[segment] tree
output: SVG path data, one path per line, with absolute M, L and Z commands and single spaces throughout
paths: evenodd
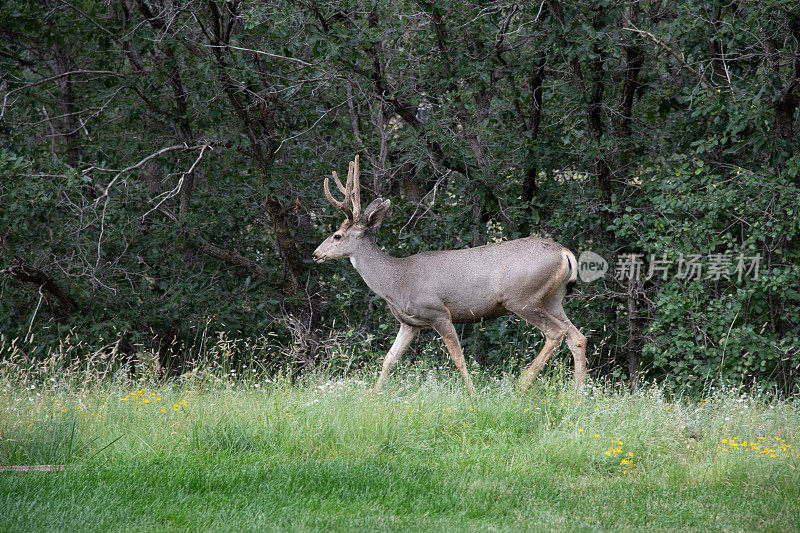
M 393 196 L 395 212 L 383 229 L 401 253 L 466 246 L 534 233 L 554 238 L 576 251 L 595 250 L 611 262 L 639 253 L 645 273 L 666 258 L 759 256 L 765 273 L 759 280 L 614 278 L 583 284 L 568 305 L 590 339 L 590 366 L 597 376 L 658 377 L 683 388 L 710 374 L 747 383 L 757 379 L 793 390 L 798 363 L 798 246 L 792 202 L 798 188 L 797 119 L 800 96 L 799 17 L 792 3 L 780 0 L 751 5 L 629 1 L 457 4 L 400 1 L 372 4 L 348 1 L 261 3 L 240 0 L 192 2 L 122 0 L 108 4 L 73 0 L 7 3 L 0 17 L 2 106 L 0 110 L 0 227 L 4 298 L 0 299 L 0 327 L 12 337 L 41 339 L 27 348 L 34 354 L 70 334 L 94 346 L 121 337 L 120 352 L 130 356 L 143 347 L 159 351 L 165 368 L 192 354 L 209 329 L 245 339 L 268 331 L 280 346 L 257 355 L 270 364 L 308 367 L 323 358 L 331 324 L 369 336 L 384 320 L 361 285 L 340 266 L 311 267 L 307 254 L 336 221 L 321 196 L 321 179 L 357 153 L 364 155 L 365 196 Z M 468 352 L 485 365 L 498 366 L 538 341 L 518 329 L 514 352 L 495 341 L 515 323 L 506 320 L 460 332 Z

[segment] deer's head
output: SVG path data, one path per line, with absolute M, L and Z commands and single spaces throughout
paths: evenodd
M 324 181 L 324 189 L 325 195 L 329 202 L 343 212 L 346 218 L 337 230 L 321 243 L 313 253 L 313 260 L 319 263 L 332 259 L 337 259 L 349 257 L 357 250 L 364 236 L 374 229 L 379 227 L 390 206 L 390 200 L 377 199 L 370 203 L 362 214 L 360 203 L 359 159 L 357 155 L 352 163 L 350 161 L 346 185 L 342 185 L 337 173 L 333 171 L 333 178 L 339 190 L 344 196 L 344 200 L 336 201 L 330 191 L 328 177 Z

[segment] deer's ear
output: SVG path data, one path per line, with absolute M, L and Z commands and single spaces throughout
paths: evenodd
M 359 222 L 365 229 L 378 228 L 381 224 L 391 205 L 390 200 L 383 200 L 379 198 L 370 203 L 361 217 Z

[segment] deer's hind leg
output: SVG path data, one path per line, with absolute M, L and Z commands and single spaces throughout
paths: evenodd
M 587 360 L 586 356 L 587 338 L 573 325 L 564 312 L 563 307 L 560 305 L 551 310 L 552 315 L 563 322 L 567 327 L 567 333 L 566 342 L 573 356 L 575 368 L 575 383 L 576 387 L 580 387 L 585 384 Z
M 524 393 L 570 332 L 568 326 L 561 320 L 538 306 L 514 308 L 509 310 L 540 330 L 545 335 L 545 344 L 530 366 L 523 370 L 520 380 L 520 390 Z

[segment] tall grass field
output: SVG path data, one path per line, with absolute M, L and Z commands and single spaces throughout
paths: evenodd
M 66 465 L 61 471 L 0 472 L 0 531 L 609 531 L 800 531 L 800 411 L 797 403 L 732 389 L 707 387 L 703 397 L 667 396 L 655 385 L 634 394 L 612 387 L 590 386 L 580 394 L 556 378 L 540 379 L 526 396 L 518 394 L 513 379 L 476 372 L 477 397 L 468 398 L 454 370 L 412 367 L 394 374 L 386 392 L 372 393 L 373 376 L 341 378 L 316 374 L 293 383 L 284 378 L 247 378 L 195 374 L 169 382 L 113 377 L 95 382 L 53 377 L 43 381 L 5 379 L 0 394 L 0 466 L 41 464 Z

